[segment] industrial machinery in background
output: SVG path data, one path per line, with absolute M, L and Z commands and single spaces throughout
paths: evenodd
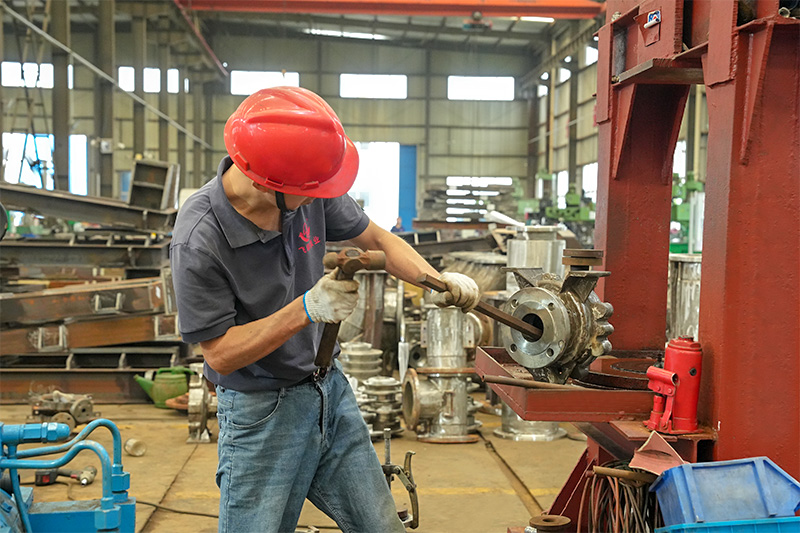
M 135 499 L 128 496 L 131 475 L 123 470 L 121 437 L 118 429 L 110 420 L 99 419 L 91 422 L 72 440 L 60 444 L 35 448 L 19 449 L 21 445 L 43 443 L 58 443 L 66 440 L 70 434 L 69 425 L 52 422 L 39 424 L 11 425 L 0 423 L 0 470 L 3 480 L 0 489 L 0 530 L 15 532 L 58 531 L 64 533 L 83 533 L 97 531 L 118 531 L 122 533 L 133 533 L 135 529 Z M 82 450 L 88 450 L 97 455 L 101 463 L 102 497 L 98 500 L 69 501 L 65 502 L 34 502 L 34 488 L 21 486 L 18 471 L 23 469 L 46 470 L 59 469 L 68 463 Z M 111 432 L 113 440 L 113 451 L 112 456 L 98 443 L 86 439 L 97 427 L 105 427 Z M 34 459 L 63 452 L 61 456 L 52 460 Z M 85 478 L 87 485 L 92 476 Z
M 689 336 L 699 340 L 700 289 L 701 281 L 701 268 L 702 256 L 698 254 L 677 254 L 669 253 L 669 260 L 667 306 L 667 340 L 684 336 Z
M 677 174 L 673 174 L 673 191 L 671 221 L 677 223 L 679 227 L 671 227 L 670 234 L 670 253 L 697 253 L 702 251 L 702 239 L 704 216 L 705 195 L 703 182 L 695 180 L 694 172 L 689 171 L 684 179 Z
M 191 363 L 190 368 L 194 373 L 190 376 L 189 383 L 187 411 L 188 415 L 188 430 L 189 434 L 186 443 L 211 443 L 211 432 L 208 426 L 209 419 L 217 414 L 217 396 L 210 391 L 205 377 L 203 373 L 203 363 Z
M 373 440 L 383 437 L 387 430 L 391 436 L 401 435 L 402 429 L 400 417 L 402 411 L 401 384 L 396 378 L 387 376 L 374 376 L 367 379 L 357 392 L 357 401 L 363 417 L 370 431 L 370 435 Z
M 479 438 L 472 433 L 479 427 L 473 415 L 479 407 L 468 393 L 478 386 L 470 381 L 475 371 L 467 362 L 467 348 L 474 345 L 475 340 L 470 325 L 471 323 L 460 309 L 453 307 L 440 308 L 429 304 L 426 308 L 427 317 L 422 335 L 427 354 L 425 366 L 416 369 L 408 368 L 403 383 L 403 414 L 407 427 L 416 431 L 420 441 L 447 443 L 476 442 Z
M 26 418 L 29 423 L 40 423 L 53 422 L 65 424 L 73 431 L 77 426 L 91 421 L 100 417 L 100 413 L 95 411 L 91 395 L 71 394 L 57 390 L 42 394 L 33 394 L 30 398 L 32 414 Z

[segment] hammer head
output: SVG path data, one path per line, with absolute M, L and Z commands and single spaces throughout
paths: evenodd
M 351 278 L 355 272 L 362 269 L 373 270 L 381 270 L 385 268 L 386 260 L 384 251 L 369 250 L 365 252 L 357 248 L 351 247 L 343 249 L 339 252 L 330 252 L 325 255 L 323 259 L 323 263 L 326 268 L 333 269 L 338 267 L 342 275 Z

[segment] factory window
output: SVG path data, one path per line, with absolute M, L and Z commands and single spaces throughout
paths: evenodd
M 677 174 L 681 177 L 686 177 L 686 169 L 687 165 L 686 154 L 687 145 L 686 141 L 678 141 L 674 152 L 673 163 L 673 173 Z
M 588 45 L 585 49 L 585 62 L 586 66 L 592 65 L 598 61 L 598 49 Z
M 494 101 L 513 101 L 515 92 L 515 82 L 514 78 L 509 76 L 503 77 L 471 76 L 448 76 L 448 87 L 447 92 L 449 100 L 471 100 Z
M 563 67 L 559 69 L 559 83 L 562 83 L 568 81 L 571 77 L 571 71 L 568 69 Z
M 143 79 L 143 89 L 145 93 L 159 93 L 161 90 L 161 72 L 160 68 L 150 67 L 144 68 Z M 121 89 L 127 92 L 134 92 L 135 88 L 135 71 L 134 67 L 128 66 L 120 66 L 118 69 L 118 83 Z M 167 93 L 178 94 L 180 85 L 180 73 L 177 68 L 167 69 Z M 188 92 L 188 78 L 184 79 L 185 92 Z
M 558 172 L 556 178 L 556 187 L 558 206 L 560 208 L 566 208 L 566 195 L 569 191 L 569 175 L 568 171 L 564 170 L 565 171 Z
M 400 144 L 395 142 L 355 142 L 359 155 L 359 165 L 357 177 L 348 194 L 359 202 L 363 206 L 364 211 L 375 224 L 388 230 L 395 225 L 399 209 Z M 407 221 L 410 227 L 411 221 Z
M 357 39 L 370 40 L 386 40 L 390 38 L 385 35 L 371 33 L 357 32 L 348 32 L 344 31 L 309 28 L 302 31 L 307 34 L 331 37 L 336 37 Z
M 496 202 L 503 193 L 510 193 L 513 189 L 513 177 L 485 177 L 447 176 L 446 181 L 447 189 L 446 193 L 447 197 L 445 213 L 452 216 L 445 217 L 447 222 L 463 222 L 481 218 L 487 211 L 487 202 Z
M 386 75 L 364 74 L 340 74 L 340 97 L 347 98 L 390 99 L 407 99 L 408 80 L 406 75 Z
M 143 89 L 145 93 L 159 93 L 161 89 L 160 68 L 144 68 L 143 77 Z
M 48 134 L 41 134 L 33 135 L 22 133 L 9 133 L 5 132 L 2 139 L 6 155 L 6 159 L 3 180 L 12 183 L 19 183 L 52 190 L 54 171 L 52 161 L 53 136 Z M 87 137 L 83 135 L 70 135 L 69 143 L 70 157 L 69 182 L 70 192 L 74 194 L 86 195 L 88 191 L 88 166 Z
M 259 90 L 279 86 L 288 86 L 299 87 L 299 72 L 273 71 L 255 71 L 233 70 L 230 72 L 231 94 L 238 95 L 248 96 Z
M 27 62 L 23 64 L 11 61 L 3 61 L 0 67 L 0 76 L 2 85 L 6 87 L 19 87 L 52 89 L 54 85 L 54 69 L 52 64 Z M 68 88 L 73 89 L 73 65 L 68 65 Z
M 537 96 L 540 97 L 546 96 L 548 93 L 548 86 L 544 85 L 538 85 L 537 92 Z
M 582 184 L 584 195 L 592 200 L 592 202 L 596 202 L 598 174 L 598 164 L 597 162 L 586 165 L 584 165 L 582 169 Z
M 121 89 L 127 92 L 133 92 L 135 89 L 135 68 L 128 66 L 120 66 L 118 69 L 118 83 Z

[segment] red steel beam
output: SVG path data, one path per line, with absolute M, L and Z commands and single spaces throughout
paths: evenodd
M 492 0 L 474 1 L 432 0 L 424 2 L 414 2 L 406 0 L 271 0 L 174 0 L 188 10 L 211 11 L 315 14 L 313 13 L 345 14 L 401 15 L 408 16 L 469 16 L 474 12 L 479 12 L 488 17 L 536 16 L 563 19 L 586 19 L 596 17 L 602 10 L 604 4 L 590 0 Z

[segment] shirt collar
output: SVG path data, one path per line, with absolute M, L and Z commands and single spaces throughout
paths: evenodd
M 212 185 L 210 192 L 210 200 L 212 209 L 229 244 L 233 248 L 239 248 L 260 241 L 264 243 L 278 236 L 279 232 L 261 229 L 234 209 L 227 197 L 223 185 L 223 175 L 233 164 L 230 157 L 226 156 L 220 163 L 215 181 Z

